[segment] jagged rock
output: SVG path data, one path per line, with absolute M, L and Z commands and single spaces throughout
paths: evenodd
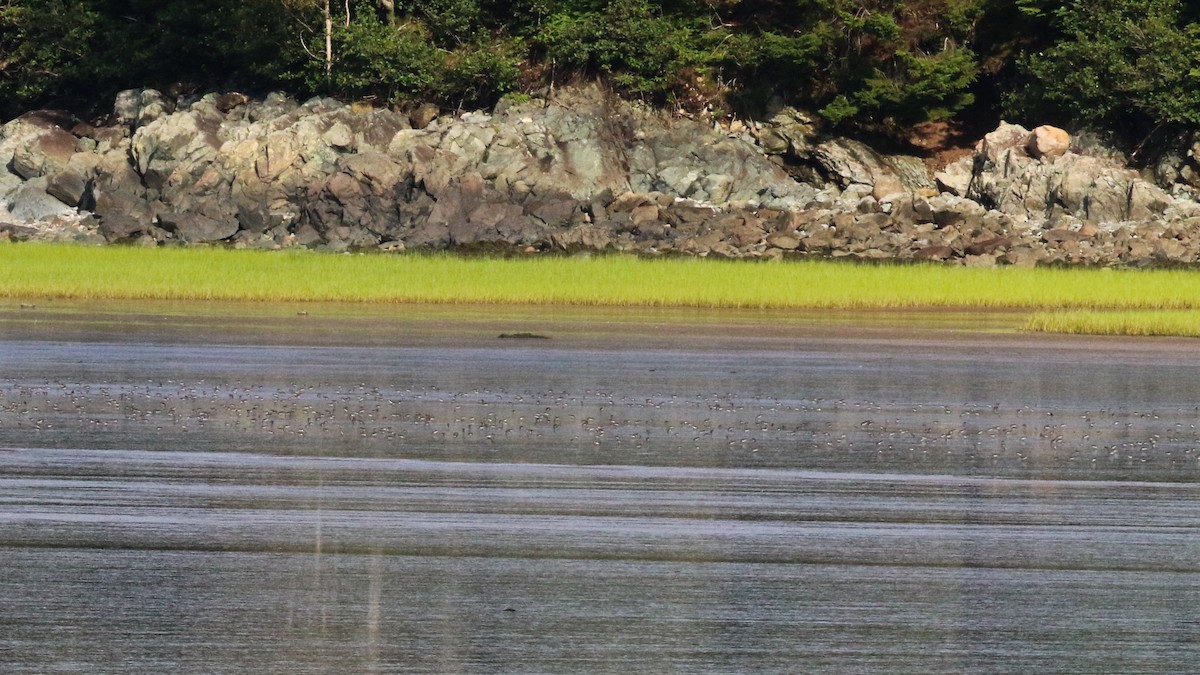
M 988 254 L 980 255 L 968 255 L 963 258 L 963 266 L 970 268 L 987 268 L 994 267 L 997 262 L 996 256 Z
M 717 220 L 714 224 L 721 232 L 726 234 L 725 240 L 737 249 L 744 249 L 763 241 L 766 235 L 762 222 L 756 217 L 749 215 L 738 217 L 730 216 Z
M 952 163 L 934 174 L 934 181 L 939 191 L 956 196 L 965 197 L 970 193 L 973 180 L 975 176 L 973 162 L 966 162 L 960 161 Z
M 47 192 L 69 206 L 87 208 L 91 208 L 89 192 L 93 175 L 100 164 L 101 158 L 94 153 L 88 152 L 80 152 L 72 155 L 64 167 L 60 170 L 47 177 Z
M 129 160 L 128 145 L 126 144 L 98 155 L 98 160 L 92 171 L 93 175 L 93 189 L 101 191 L 123 191 L 143 193 L 145 189 L 139 176 Z
M 122 241 L 151 230 L 154 226 L 158 213 L 158 207 L 142 197 L 130 191 L 117 189 L 100 191 L 95 194 L 93 212 L 100 220 L 99 231 L 108 241 Z
M 1076 230 L 1064 228 L 1055 228 L 1045 231 L 1042 235 L 1042 240 L 1051 243 L 1076 242 L 1088 238 Z
M 386 152 L 397 135 L 410 130 L 411 126 L 406 116 L 390 110 L 374 110 L 365 114 L 354 114 L 347 116 L 343 114 L 336 114 L 329 117 L 340 119 L 354 132 L 355 145 L 358 152 L 378 151 Z
M 975 201 L 950 195 L 941 195 L 925 200 L 931 212 L 932 221 L 940 227 L 945 227 L 953 225 L 960 225 L 967 222 L 982 223 L 983 216 L 987 213 L 987 209 Z
M 65 130 L 74 127 L 78 122 L 75 117 L 55 111 L 40 110 L 27 113 L 0 126 L 0 169 L 20 174 L 13 166 L 14 154 L 30 145 L 40 144 L 41 137 L 49 133 L 61 142 L 69 136 L 70 150 L 65 152 L 67 156 L 74 151 L 74 137 Z M 64 153 L 55 142 L 55 155 L 65 161 Z M 67 136 L 59 136 L 59 132 L 67 133 Z M 42 163 L 35 161 L 35 168 Z M 34 170 L 25 172 L 33 175 Z
M 348 149 L 354 146 L 354 133 L 348 125 L 340 121 L 336 121 L 328 130 L 322 134 L 321 139 L 331 147 L 341 149 Z
M 285 226 L 298 218 L 298 211 L 292 210 L 285 204 L 282 209 L 275 209 L 259 200 L 244 198 L 236 198 L 235 216 L 241 231 L 249 235 L 261 234 L 274 229 Z
M 685 202 L 677 202 L 664 209 L 660 207 L 660 218 L 673 226 L 690 229 L 713 218 L 718 212 L 714 207 Z
M 150 224 L 126 214 L 114 214 L 100 220 L 99 233 L 109 242 L 117 242 L 126 241 L 153 228 Z
M 757 141 L 767 155 L 782 155 L 789 152 L 797 156 L 811 144 L 811 140 L 816 132 L 814 120 L 809 115 L 790 107 L 782 109 L 767 122 L 766 129 L 758 134 Z
M 185 213 L 167 212 L 159 215 L 159 222 L 164 229 L 172 233 L 182 241 L 192 243 L 214 242 L 231 238 L 238 230 L 238 224 L 236 220 L 230 219 L 219 220 L 200 213 Z
M 84 138 L 80 138 L 81 143 L 86 139 L 90 139 L 95 145 L 89 148 L 81 147 L 77 149 L 93 152 L 99 155 L 104 155 L 118 148 L 127 150 L 130 137 L 129 129 L 125 127 L 103 127 L 90 129 Z
M 934 222 L 934 211 L 927 199 L 918 197 L 911 199 L 903 199 L 893 204 L 890 214 L 895 222 L 913 225 Z
M 792 234 L 784 232 L 773 232 L 766 237 L 767 244 L 778 249 L 791 250 L 795 250 L 800 248 L 801 242 L 800 238 Z
M 1200 207 L 1182 191 L 1167 193 L 1084 142 L 1050 162 L 1035 159 L 1028 148 L 1029 131 L 1005 124 L 981 140 L 974 155 L 937 173 L 938 195 L 917 158 L 883 155 L 853 140 L 822 138 L 803 114 L 785 110 L 764 125 L 754 121 L 741 133 L 663 114 L 589 88 L 568 88 L 552 100 L 504 101 L 492 114 L 476 112 L 438 118 L 423 126 L 391 110 L 358 108 L 320 97 L 301 104 L 278 93 L 258 101 L 208 95 L 168 112 L 168 102 L 144 91 L 131 92 L 117 106 L 125 126 L 93 127 L 54 113 L 30 115 L 0 127 L 0 159 L 17 174 L 0 170 L 0 195 L 23 219 L 1 212 L 8 238 L 95 237 L 146 244 L 171 240 L 263 248 L 300 245 L 335 251 L 359 248 L 382 250 L 501 245 L 517 250 L 590 249 L 777 259 L 786 254 L 936 260 L 969 265 L 1053 263 L 1136 264 L 1195 261 L 1200 249 Z M 1200 168 L 1190 157 L 1178 168 L 1161 170 L 1179 180 Z
M 559 196 L 536 200 L 528 204 L 526 208 L 530 214 L 550 227 L 560 227 L 568 225 L 573 221 L 576 214 L 580 213 L 580 206 L 577 201 L 565 196 Z
M 492 234 L 497 233 L 502 229 L 502 225 L 508 220 L 510 228 L 514 222 L 526 216 L 525 209 L 515 204 L 499 202 L 488 202 L 480 204 L 467 214 L 466 220 L 476 231 Z M 496 240 L 495 236 L 483 236 L 477 235 L 476 239 Z
M 875 176 L 875 181 L 872 188 L 872 197 L 878 202 L 892 202 L 903 199 L 907 195 L 911 193 L 910 189 L 895 175 L 890 173 Z
M 301 111 L 301 104 L 289 95 L 282 92 L 272 92 L 260 101 L 253 101 L 247 105 L 246 115 L 249 122 L 256 123 L 278 119 L 284 119 Z M 321 99 L 307 101 L 304 110 L 316 110 L 322 103 Z
M 23 182 L 19 176 L 5 171 L 0 171 L 0 216 L 5 215 L 5 211 L 11 194 L 21 186 Z
M 546 103 L 507 104 L 492 119 L 482 140 L 485 144 L 484 176 L 504 185 L 522 181 L 538 192 L 562 192 L 581 200 L 608 189 L 616 193 L 632 189 L 636 192 L 660 191 L 673 197 L 720 203 L 730 201 L 808 200 L 814 190 L 789 180 L 783 172 L 744 141 L 732 139 L 706 125 L 688 120 L 669 120 L 660 113 L 638 105 L 620 101 L 595 87 L 571 89 Z
M 1007 237 L 991 237 L 977 240 L 968 245 L 964 249 L 964 253 L 969 256 L 992 255 L 1002 251 L 1011 245 L 1011 240 Z
M 221 112 L 227 114 L 237 108 L 247 105 L 252 99 L 248 96 L 240 92 L 227 92 L 217 97 L 213 104 Z
M 159 191 L 172 179 L 179 183 L 187 182 L 184 176 L 200 174 L 216 159 L 222 144 L 217 134 L 221 122 L 220 117 L 189 111 L 188 113 L 161 117 L 138 129 L 131 140 L 131 155 L 136 169 L 146 186 Z
M 1045 260 L 1045 254 L 1029 246 L 1021 246 L 1008 251 L 998 258 L 998 261 L 1017 267 L 1034 267 Z
M 255 171 L 258 178 L 264 182 L 269 182 L 274 180 L 300 160 L 301 156 L 301 147 L 297 137 L 294 133 L 278 132 L 268 136 L 261 144 L 259 153 L 255 163 Z
M 1167 142 L 1165 146 L 1150 163 L 1148 169 L 1159 186 L 1172 192 L 1196 198 L 1200 187 L 1200 132 L 1193 131 L 1182 134 Z
M 365 229 L 376 234 L 382 240 L 397 239 L 402 222 L 399 217 L 399 203 L 410 196 L 412 187 L 401 166 L 379 152 L 349 156 L 343 163 L 340 171 L 311 185 L 302 200 L 302 208 L 298 226 L 307 224 L 323 235 L 332 235 L 340 226 Z M 424 214 L 427 218 L 433 211 L 433 200 L 427 199 L 428 209 Z
M 420 130 L 428 127 L 440 112 L 439 107 L 431 103 L 424 103 L 411 113 L 409 117 L 412 128 Z
M 631 212 L 631 222 L 635 225 L 650 221 L 657 221 L 660 215 L 659 208 L 656 204 L 645 204 L 633 208 Z
M 68 206 L 78 207 L 83 200 L 89 185 L 89 179 L 86 173 L 77 167 L 71 167 L 59 172 L 47 180 L 46 192 L 53 196 Z
M 564 250 L 571 250 L 580 248 L 599 251 L 609 249 L 613 244 L 613 230 L 601 224 L 581 224 L 566 230 L 553 232 L 550 236 L 554 245 Z
M 141 106 L 140 98 L 143 90 L 135 89 L 119 91 L 114 99 L 113 116 L 117 123 L 131 126 L 136 123 Z
M 935 261 L 940 261 L 947 260 L 954 257 L 955 253 L 954 249 L 947 245 L 935 244 L 920 248 L 914 253 L 913 257 L 918 260 Z
M 994 164 L 1001 164 L 1004 159 L 1011 156 L 1013 151 L 1018 151 L 1021 155 L 1028 156 L 1024 147 L 1031 133 L 1022 126 L 1001 121 L 997 129 L 987 134 L 976 144 L 975 151 L 977 155 L 981 154 L 989 161 Z
M 1137 174 L 1105 158 L 1065 153 L 1052 163 L 1041 162 L 1029 155 L 1026 143 L 1031 133 L 1016 125 L 1002 123 L 999 128 L 986 136 L 978 145 L 974 156 L 961 159 L 937 175 L 939 183 L 950 193 L 968 197 L 984 206 L 1012 216 L 1034 219 L 1050 219 L 1061 212 L 1092 224 L 1145 220 L 1163 216 L 1170 208 L 1185 212 L 1194 208 L 1194 204 L 1182 203 Z
M 654 198 L 647 194 L 630 191 L 626 191 L 610 201 L 607 205 L 607 209 L 609 213 L 631 213 L 633 209 L 642 206 L 655 204 Z
M 1185 244 L 1177 239 L 1161 239 L 1155 242 L 1154 255 L 1158 260 L 1165 262 L 1195 262 L 1195 254 L 1190 252 Z
M 6 207 L 10 216 L 17 221 L 31 222 L 48 220 L 57 217 L 75 213 L 75 210 L 46 192 L 48 181 L 43 176 L 26 181 L 8 194 Z
M 37 228 L 29 226 L 4 222 L 0 219 L 0 242 L 18 242 L 29 241 L 35 239 L 38 233 Z
M 897 181 L 910 191 L 934 186 L 925 170 L 923 163 L 917 158 L 884 155 L 855 140 L 839 138 L 825 141 L 801 150 L 796 154 L 796 160 L 814 165 L 817 173 L 844 189 L 854 185 L 873 186 L 883 178 Z
M 131 128 L 144 126 L 171 113 L 175 110 L 175 104 L 163 94 L 155 89 L 132 89 L 119 92 L 115 97 L 113 113 L 113 117 L 118 124 Z

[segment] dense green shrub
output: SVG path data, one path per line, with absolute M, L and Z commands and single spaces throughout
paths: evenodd
M 1110 126 L 1140 134 L 1162 124 L 1200 124 L 1200 7 L 1175 0 L 1074 0 L 1054 13 L 1064 38 L 1042 52 L 1028 55 L 1020 63 L 1033 80 L 1031 88 L 1013 91 L 1009 100 L 1017 110 L 1058 112 L 1067 119 Z
M 740 1 L 732 4 L 735 31 L 726 37 L 725 73 L 745 83 L 744 87 L 772 88 L 766 94 L 782 95 L 795 103 L 815 108 L 833 124 L 868 126 L 880 130 L 951 116 L 973 101 L 971 87 L 977 72 L 976 53 L 968 46 L 984 7 L 979 0 L 930 0 L 907 3 L 823 0 L 800 1 L 788 12 L 761 2 Z
M 524 47 L 519 39 L 465 46 L 448 55 L 441 75 L 438 96 L 442 100 L 460 107 L 486 105 L 496 102 L 501 96 L 517 87 L 520 74 L 520 62 Z
M 680 70 L 696 61 L 692 45 L 693 37 L 691 31 L 680 18 L 665 15 L 645 0 L 610 0 L 601 7 L 578 12 L 560 11 L 549 15 L 534 33 L 533 40 L 542 50 L 554 69 L 603 73 L 618 87 L 636 94 L 663 95 L 676 83 Z
M 19 113 L 22 107 L 32 101 L 52 100 L 70 93 L 73 88 L 82 86 L 87 77 L 88 63 L 93 56 L 91 44 L 104 18 L 83 3 L 60 0 L 28 0 L 0 4 L 0 106 L 7 117 Z
M 891 58 L 886 70 L 877 69 L 862 81 L 858 89 L 847 95 L 840 95 L 821 110 L 822 115 L 834 123 L 857 119 L 869 114 L 892 124 L 905 125 L 949 118 L 973 101 L 974 96 L 968 89 L 976 74 L 975 56 L 970 50 L 963 48 L 951 48 L 935 54 L 918 55 L 898 50 Z
M 281 73 L 296 67 L 302 53 L 297 25 L 304 22 L 293 8 L 276 0 L 212 0 L 202 3 L 137 0 L 9 0 L 0 4 L 0 107 L 7 117 L 34 106 L 68 107 L 81 112 L 106 110 L 117 90 L 134 87 L 168 88 L 178 84 L 188 88 L 255 87 L 279 83 Z
M 310 64 L 308 83 L 315 90 L 326 89 L 341 96 L 352 97 L 377 96 L 389 102 L 420 98 L 431 92 L 441 76 L 443 57 L 421 30 L 413 26 L 394 28 L 369 15 L 338 26 L 333 31 L 333 62 L 330 78 L 326 80 L 323 64 L 315 58 Z
M 841 128 L 898 133 L 915 123 L 964 115 L 997 115 L 1000 100 L 1020 119 L 1086 123 L 1143 134 L 1162 125 L 1200 125 L 1200 4 L 1178 0 L 519 0 L 173 0 L 0 0 L 0 110 L 6 117 L 37 105 L 104 111 L 117 90 L 130 87 L 263 90 L 274 87 L 349 97 L 371 96 L 394 102 L 429 99 L 453 106 L 486 106 L 507 92 L 585 76 L 602 78 L 619 91 L 690 111 L 761 110 L 768 101 L 781 101 L 814 111 Z
M 424 24 L 438 44 L 453 45 L 474 42 L 481 37 L 486 16 L 485 6 L 477 0 L 416 0 L 406 3 L 397 3 L 398 10 Z

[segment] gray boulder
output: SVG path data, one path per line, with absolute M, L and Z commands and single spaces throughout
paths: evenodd
M 69 206 L 74 207 L 90 208 L 90 191 L 94 174 L 100 162 L 100 157 L 90 152 L 80 152 L 72 155 L 64 167 L 47 177 L 47 192 Z
M 165 95 L 154 89 L 131 89 L 119 92 L 114 99 L 113 118 L 117 124 L 125 126 L 131 129 L 147 125 L 175 111 L 175 104 Z
M 75 166 L 57 173 L 47 180 L 46 192 L 69 206 L 78 207 L 84 199 L 89 186 L 89 177 Z
M 179 186 L 187 184 L 217 158 L 222 145 L 218 132 L 221 122 L 220 114 L 208 114 L 193 110 L 186 113 L 161 117 L 138 129 L 132 137 L 130 151 L 134 167 L 148 188 L 160 191 L 171 183 Z
M 921 160 L 911 156 L 887 156 L 856 140 L 843 138 L 834 138 L 794 151 L 795 160 L 807 164 L 818 175 L 844 189 L 854 185 L 874 186 L 883 178 L 893 178 L 910 192 L 934 186 Z
M 421 105 L 410 114 L 410 123 L 412 128 L 417 129 L 426 129 L 440 113 L 439 107 L 431 103 L 426 103 Z
M 190 212 L 186 213 L 166 212 L 159 215 L 159 222 L 162 228 L 174 234 L 177 238 L 186 243 L 202 243 L 222 241 L 231 237 L 238 232 L 239 226 L 237 219 L 225 218 L 214 218 L 202 213 Z
M 123 241 L 138 235 L 151 232 L 154 228 L 160 206 L 152 203 L 136 193 L 126 190 L 112 189 L 110 190 L 97 190 L 94 196 L 93 213 L 100 219 L 99 232 L 109 241 Z
M 432 212 L 432 200 L 415 199 L 411 171 L 381 152 L 349 155 L 339 162 L 339 169 L 331 175 L 312 184 L 301 198 L 301 207 L 297 227 L 306 226 L 325 240 L 335 239 L 361 241 L 375 245 L 382 242 L 400 239 L 412 225 L 411 216 L 428 218 Z M 406 213 L 405 205 L 415 209 L 417 213 Z
M 439 148 L 452 153 L 468 166 L 476 156 L 480 173 L 502 191 L 520 182 L 539 194 L 560 193 L 583 201 L 608 189 L 614 193 L 659 191 L 672 197 L 717 203 L 789 199 L 806 203 L 815 191 L 794 181 L 750 144 L 695 121 L 669 118 L 662 113 L 615 97 L 595 86 L 569 89 L 550 101 L 505 105 L 502 112 L 477 125 L 462 119 L 448 127 Z
M 777 165 L 769 161 L 751 145 L 737 138 L 731 138 L 704 125 L 685 120 L 669 124 L 657 123 L 642 126 L 648 131 L 632 146 L 628 154 L 631 189 L 640 192 L 658 191 L 673 197 L 717 204 L 742 201 L 763 204 L 776 200 L 791 198 L 800 203 L 810 202 L 816 191 L 810 186 L 799 184 Z
M 778 156 L 798 156 L 813 144 L 813 139 L 817 133 L 817 121 L 809 115 L 792 107 L 784 107 L 771 117 L 757 134 L 756 141 L 767 155 Z
M 866 186 L 880 199 L 934 187 L 921 159 L 912 156 L 883 154 L 858 141 L 845 138 L 829 138 L 822 135 L 816 120 L 807 114 L 789 107 L 782 109 L 763 124 L 755 139 L 764 153 L 777 157 L 788 173 L 803 182 L 819 186 L 832 184 L 843 190 L 856 186 Z
M 31 222 L 47 220 L 76 213 L 76 210 L 65 204 L 47 192 L 48 180 L 42 176 L 25 181 L 8 194 L 6 208 L 13 219 L 20 221 Z

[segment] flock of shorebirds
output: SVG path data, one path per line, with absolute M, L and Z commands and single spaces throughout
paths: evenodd
M 432 387 L 390 387 L 371 384 L 213 382 L 164 380 L 133 383 L 89 384 L 44 381 L 0 383 L 0 443 L 56 436 L 59 445 L 81 435 L 112 446 L 131 433 L 178 444 L 180 438 L 204 439 L 207 448 L 254 446 L 271 438 L 272 448 L 291 445 L 304 452 L 318 452 L 323 445 L 336 445 L 336 453 L 429 457 L 449 453 L 459 458 L 505 450 L 507 457 L 529 452 L 530 461 L 555 461 L 548 451 L 571 451 L 570 461 L 706 462 L 726 465 L 819 466 L 926 465 L 956 464 L 976 468 L 1098 467 L 1123 471 L 1147 466 L 1200 472 L 1200 410 L 1041 410 L 1033 407 L 992 404 L 920 404 L 891 401 L 758 398 L 728 393 L 625 395 L 593 389 L 525 391 L 479 389 L 448 391 Z

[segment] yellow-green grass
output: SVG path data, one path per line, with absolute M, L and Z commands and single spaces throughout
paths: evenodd
M 1200 337 L 1200 311 L 1190 310 L 1139 311 L 1085 310 L 1039 312 L 1030 317 L 1025 326 L 1027 331 L 1075 334 L 1129 336 L 1159 336 Z
M 483 258 L 442 255 L 339 255 L 301 251 L 262 252 L 206 248 L 91 247 L 21 243 L 0 245 L 0 297 L 16 298 L 483 303 L 778 308 L 992 308 L 1060 309 L 1073 308 L 1171 309 L 1200 308 L 1200 273 L 1182 270 L 1105 271 L 1084 269 L 968 269 L 935 265 L 872 265 L 817 261 L 768 263 L 698 259 L 642 259 L 630 256 Z

